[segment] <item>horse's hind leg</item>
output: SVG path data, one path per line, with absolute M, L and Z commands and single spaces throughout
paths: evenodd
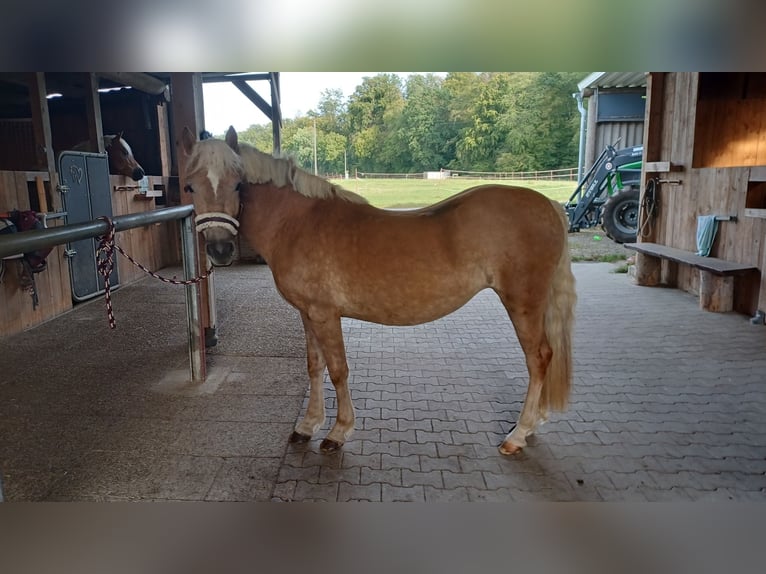
M 325 439 L 320 443 L 320 451 L 327 453 L 338 451 L 353 432 L 355 420 L 354 410 L 348 386 L 348 376 L 349 372 L 346 357 L 340 318 L 334 317 L 324 320 L 306 319 L 308 327 L 313 334 L 326 361 L 330 377 L 336 392 L 337 412 L 335 423 Z
M 518 422 L 499 447 L 500 452 L 504 454 L 513 454 L 521 450 L 526 444 L 526 437 L 532 433 L 539 422 L 545 418 L 545 414 L 540 412 L 540 400 L 543 384 L 552 355 L 552 351 L 545 335 L 544 324 L 544 307 L 540 303 L 521 305 L 500 294 L 502 300 L 514 325 L 521 346 L 524 353 L 529 374 L 529 383 L 526 396 Z
M 306 413 L 302 420 L 297 424 L 294 431 L 290 437 L 290 442 L 307 442 L 325 422 L 325 409 L 323 391 L 323 379 L 326 362 L 317 340 L 309 326 L 307 317 L 302 312 L 301 316 L 303 320 L 307 347 L 307 368 L 310 381 L 309 401 Z

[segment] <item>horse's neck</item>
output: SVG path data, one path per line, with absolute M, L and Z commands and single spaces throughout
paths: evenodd
M 313 203 L 320 200 L 307 198 L 287 188 L 278 188 L 271 184 L 249 184 L 242 192 L 242 210 L 240 230 L 243 236 L 266 260 L 271 262 L 271 257 L 276 247 L 290 241 L 289 234 L 294 227 L 290 221 L 303 219 Z

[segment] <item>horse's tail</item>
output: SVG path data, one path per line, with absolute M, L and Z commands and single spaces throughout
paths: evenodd
M 570 392 L 572 379 L 572 334 L 576 299 L 575 280 L 572 272 L 567 237 L 569 225 L 568 219 L 559 203 L 552 202 L 562 218 L 564 239 L 562 252 L 554 274 L 549 293 L 548 305 L 544 319 L 545 333 L 552 351 L 552 357 L 544 381 L 540 401 L 540 413 L 546 413 L 548 409 L 562 410 L 566 408 Z

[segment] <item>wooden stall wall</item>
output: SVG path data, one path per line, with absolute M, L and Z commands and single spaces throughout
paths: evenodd
M 125 136 L 131 144 L 135 155 L 149 175 L 149 189 L 162 189 L 163 197 L 155 199 L 139 193 L 138 183 L 124 176 L 110 175 L 110 192 L 114 216 L 145 212 L 178 202 L 177 178 L 169 178 L 168 124 L 166 107 L 160 106 L 148 107 L 144 97 L 136 94 L 109 101 L 107 114 L 114 125 L 120 117 L 126 127 Z M 0 336 L 22 331 L 56 316 L 73 307 L 68 263 L 64 257 L 64 246 L 58 246 L 49 254 L 47 270 L 35 275 L 40 305 L 33 311 L 31 296 L 19 288 L 18 262 L 8 260 L 4 279 L 0 286 Z M 22 171 L 34 155 L 30 137 L 3 140 L 7 146 L 14 140 L 19 150 L 14 170 L 0 171 L 0 213 L 14 209 L 52 211 L 61 210 L 61 198 L 48 181 L 48 172 Z M 135 259 L 150 269 L 155 270 L 179 263 L 180 239 L 178 222 L 168 222 L 121 232 L 116 235 L 116 242 Z M 64 110 L 59 114 L 55 109 L 52 117 L 54 140 L 60 142 L 63 150 L 71 146 L 71 140 L 88 137 L 82 126 L 82 118 Z M 115 254 L 122 287 L 147 275 L 133 265 L 120 254 Z M 34 176 L 46 178 L 47 209 L 40 209 Z M 31 130 L 30 121 L 16 121 L 0 127 L 0 134 L 20 129 L 25 134 Z M 49 226 L 63 224 L 62 218 L 49 221 Z M 166 201 L 171 193 L 176 201 Z
M 736 216 L 736 221 L 720 221 L 711 256 L 756 266 L 761 270 L 761 277 L 755 275 L 741 279 L 735 288 L 734 310 L 748 314 L 766 308 L 766 287 L 763 276 L 766 265 L 766 255 L 763 244 L 766 231 L 766 219 L 746 215 L 746 203 L 752 168 L 756 163 L 766 127 L 766 97 L 732 98 L 730 90 L 719 93 L 707 87 L 700 94 L 700 73 L 666 73 L 663 79 L 663 107 L 659 122 L 650 120 L 647 130 L 647 140 L 659 140 L 657 157 L 646 158 L 652 161 L 668 161 L 679 167 L 679 171 L 654 175 L 662 179 L 680 179 L 680 184 L 662 183 L 659 188 L 659 207 L 654 242 L 690 251 L 696 251 L 697 216 L 702 215 Z M 670 276 L 673 267 L 664 261 L 662 281 L 689 292 L 698 294 L 698 272 L 685 265 L 680 265 L 674 278 Z M 742 79 L 737 73 L 717 76 L 716 82 L 741 83 Z M 722 168 L 723 149 L 730 157 Z M 742 139 L 743 132 L 752 134 L 749 140 Z M 757 86 L 763 81 L 760 77 L 753 80 Z M 739 154 L 732 158 L 735 148 L 739 148 Z M 756 151 L 749 153 L 748 146 L 754 147 Z M 710 134 L 719 129 L 715 138 Z M 722 139 L 730 142 L 722 145 Z M 703 83 L 710 81 L 703 77 Z
M 116 243 L 132 257 L 148 268 L 155 271 L 169 265 L 173 265 L 179 262 L 180 242 L 180 232 L 178 222 L 173 221 L 119 232 L 116 236 Z M 147 212 L 156 209 L 155 200 L 139 193 L 136 182 L 124 176 L 110 175 L 110 181 L 112 192 L 112 207 L 114 216 Z M 116 254 L 121 284 L 125 285 L 147 276 L 145 273 L 120 254 Z M 167 194 L 169 177 L 149 176 L 150 188 L 162 188 L 163 194 Z
M 72 300 L 68 265 L 64 257 L 64 246 L 57 246 L 47 257 L 47 268 L 34 276 L 40 305 L 34 310 L 31 296 L 20 287 L 20 264 L 14 260 L 5 260 L 5 275 L 0 287 L 0 335 L 18 332 L 43 322 L 66 311 L 72 307 Z M 30 186 L 35 185 L 34 176 L 41 177 L 39 174 L 20 171 L 0 171 L 0 213 L 14 209 L 27 210 L 34 207 L 30 201 Z M 62 220 L 51 220 L 49 226 L 60 225 Z

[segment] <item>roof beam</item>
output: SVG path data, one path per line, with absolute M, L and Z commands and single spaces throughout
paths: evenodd
M 273 120 L 273 111 L 271 105 L 266 102 L 245 80 L 239 79 L 231 79 L 227 80 L 230 81 L 268 117 Z
M 203 75 L 203 83 L 211 83 L 230 82 L 236 80 L 252 81 L 261 80 L 271 80 L 271 73 L 252 73 L 246 74 L 233 74 L 229 75 L 225 74 L 217 75 Z

